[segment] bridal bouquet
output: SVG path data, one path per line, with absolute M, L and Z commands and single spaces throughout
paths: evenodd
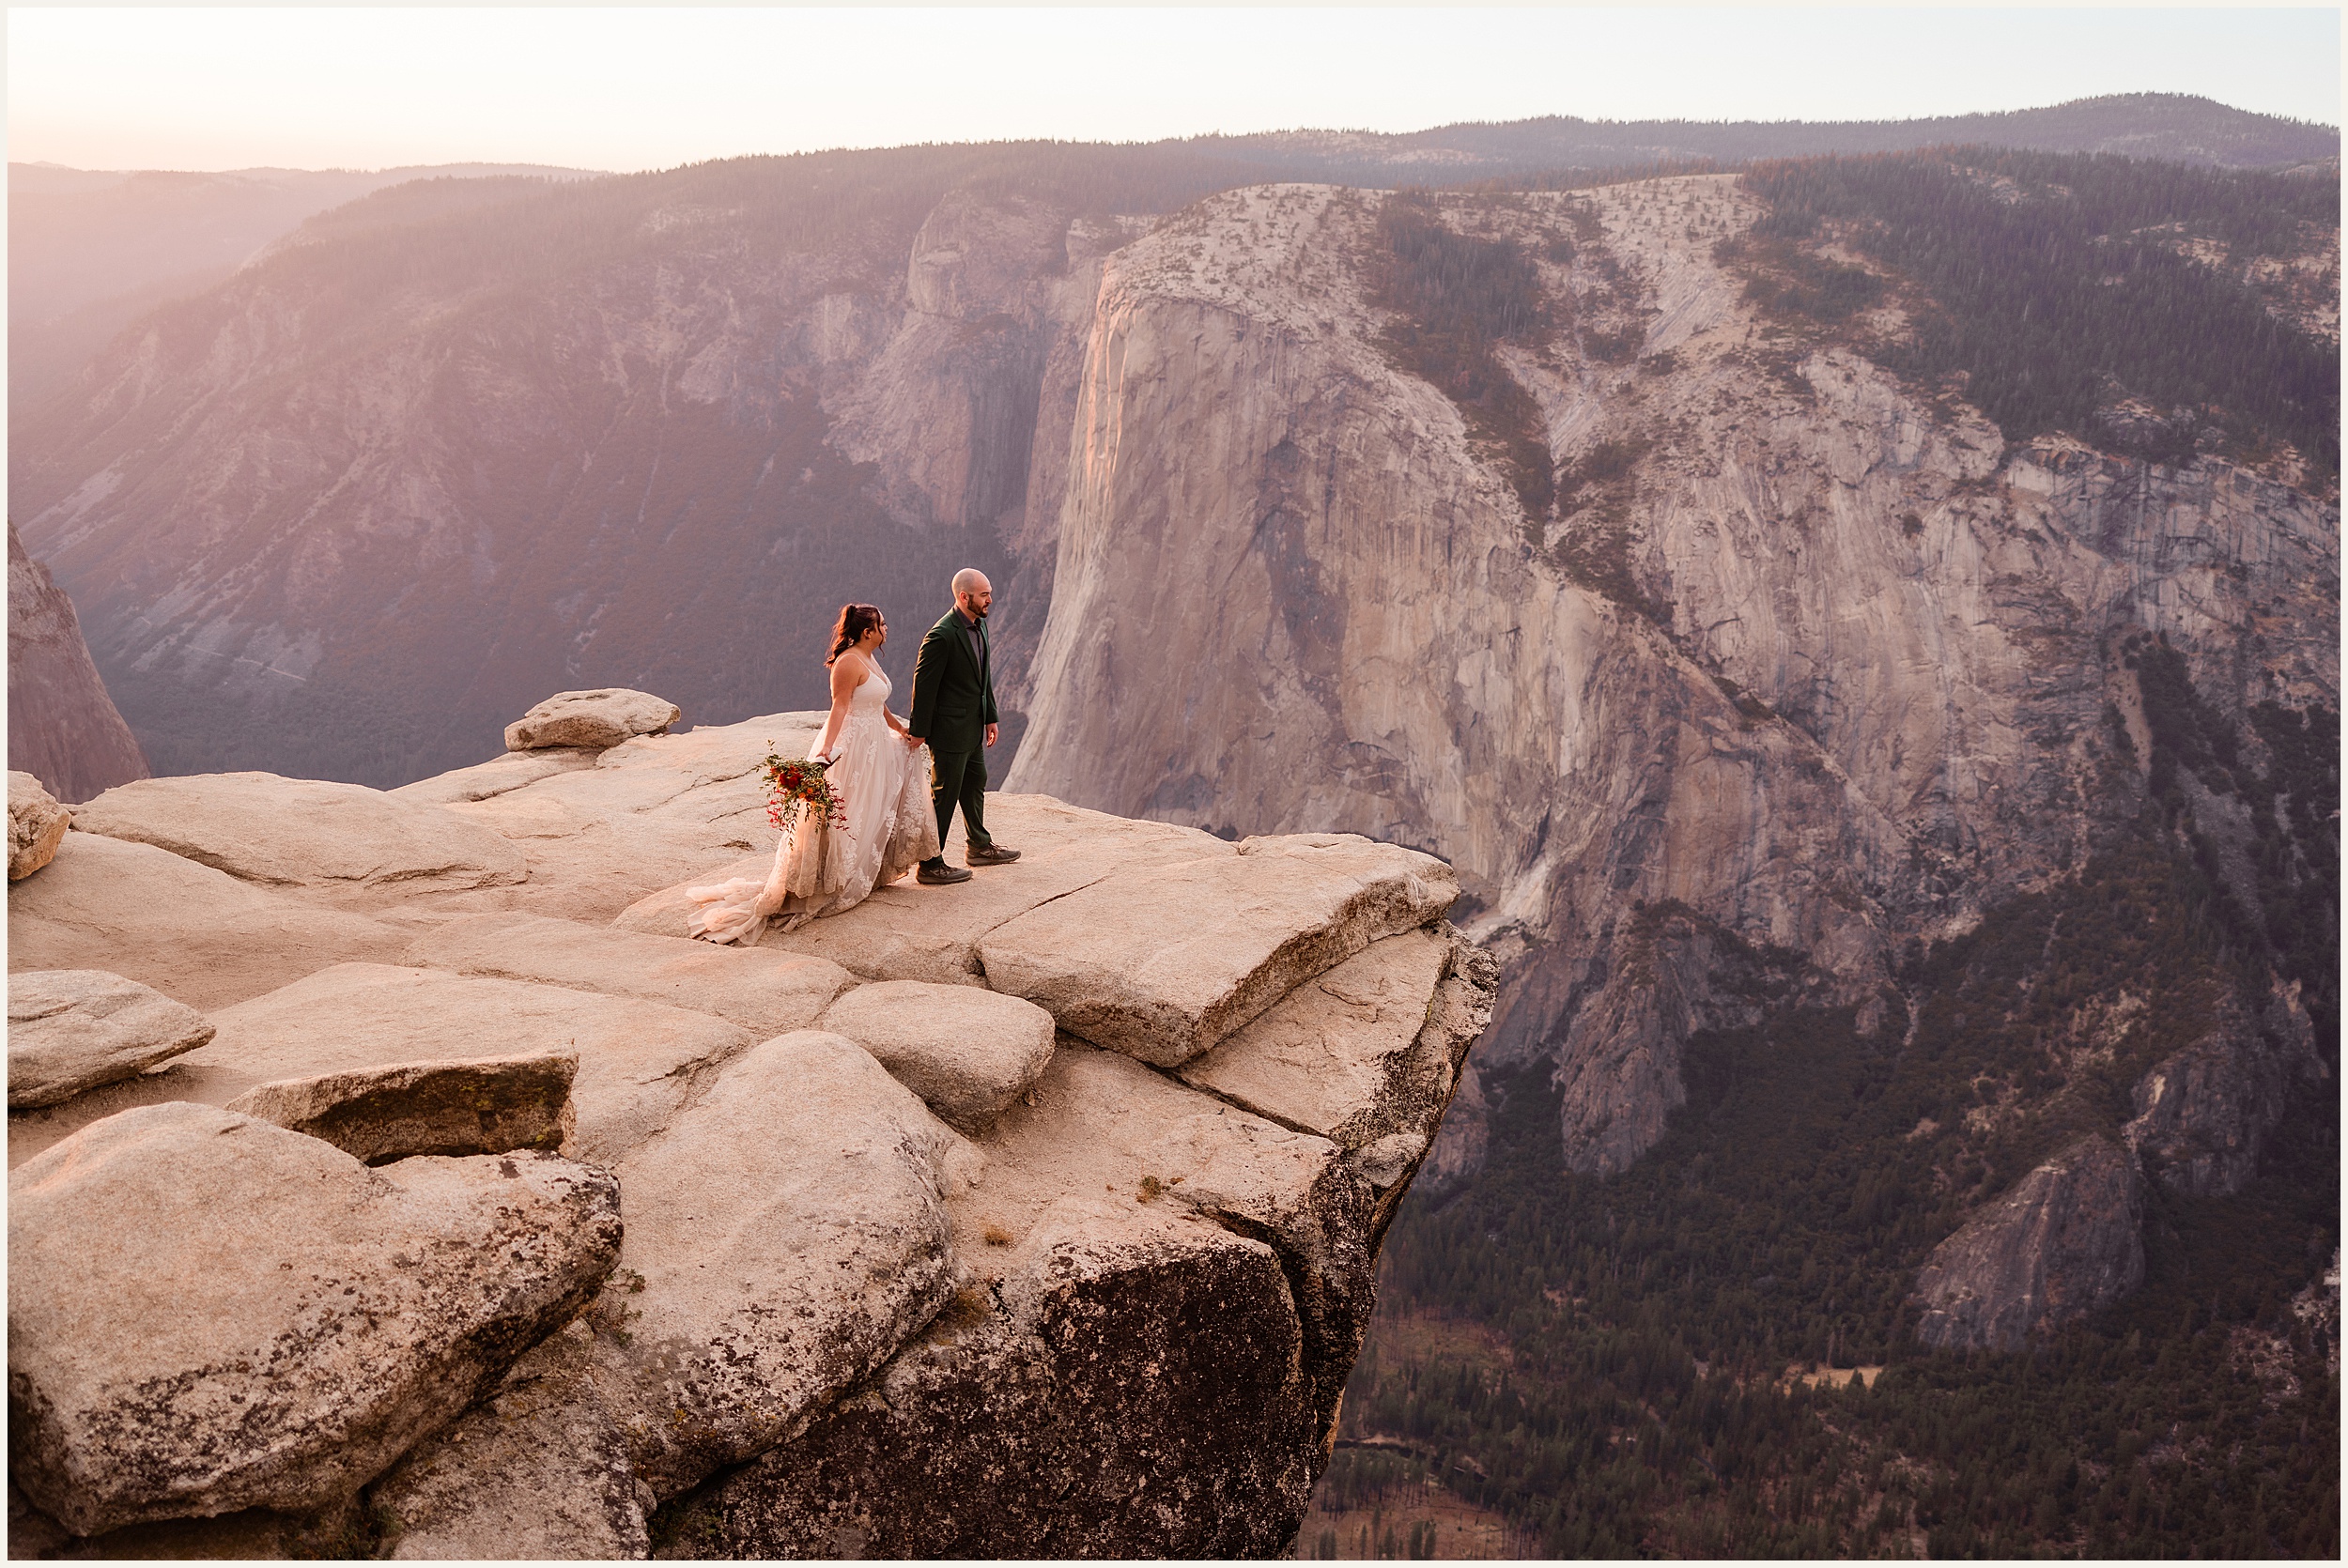
M 771 752 L 765 760 L 763 771 L 769 792 L 767 813 L 771 824 L 781 830 L 795 807 L 798 808 L 798 820 L 847 829 L 843 802 L 827 779 L 826 762 L 805 758 L 788 760 Z

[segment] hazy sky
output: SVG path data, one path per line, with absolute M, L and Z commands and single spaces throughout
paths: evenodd
M 367 167 L 466 161 L 525 161 L 625 171 L 748 153 L 1006 137 L 1122 140 L 1307 126 L 1406 131 L 1454 121 L 1563 114 L 1609 118 L 1884 118 L 2032 106 L 2097 94 L 2147 90 L 2201 94 L 2239 107 L 2339 124 L 2340 18 L 2338 8 L 9 8 L 8 157 L 100 168 Z

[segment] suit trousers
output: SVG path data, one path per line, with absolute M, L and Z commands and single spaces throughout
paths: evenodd
M 993 843 L 983 822 L 983 794 L 988 777 L 982 749 L 966 752 L 933 752 L 933 799 L 936 813 L 941 853 L 956 805 L 960 804 L 965 823 L 968 847 L 984 848 Z

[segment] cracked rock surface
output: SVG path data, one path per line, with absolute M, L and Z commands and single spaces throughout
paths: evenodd
M 683 941 L 683 890 L 772 853 L 755 767 L 810 715 L 522 754 L 378 796 L 363 790 L 270 842 L 251 806 L 286 780 L 174 778 L 191 823 L 243 823 L 204 852 L 249 877 L 141 841 L 72 832 L 49 869 L 12 890 L 12 930 L 149 984 L 214 1036 L 138 1077 L 11 1115 L 11 1539 L 46 1555 L 639 1556 L 1267 1555 L 1292 1542 L 1373 1304 L 1377 1241 L 1425 1158 L 1491 1008 L 1495 965 L 1442 919 L 1455 884 L 1434 858 L 1344 835 L 1229 840 L 1019 795 L 990 801 L 991 825 L 1026 856 L 950 888 L 886 887 L 857 909 L 743 950 Z M 512 847 L 470 857 L 513 880 L 445 875 L 420 851 L 414 877 L 353 874 L 390 823 L 438 818 Z M 199 929 L 131 896 L 140 878 L 219 914 L 205 963 L 155 956 Z M 168 1419 L 123 1414 L 145 1390 L 169 1389 Z M 74 1264 L 101 1235 L 117 1250 L 95 1275 Z

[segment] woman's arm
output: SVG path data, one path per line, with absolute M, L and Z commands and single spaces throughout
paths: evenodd
M 861 682 L 860 658 L 852 666 L 850 654 L 844 653 L 832 665 L 830 676 L 831 705 L 816 755 L 828 761 L 849 711 L 852 695 Z

